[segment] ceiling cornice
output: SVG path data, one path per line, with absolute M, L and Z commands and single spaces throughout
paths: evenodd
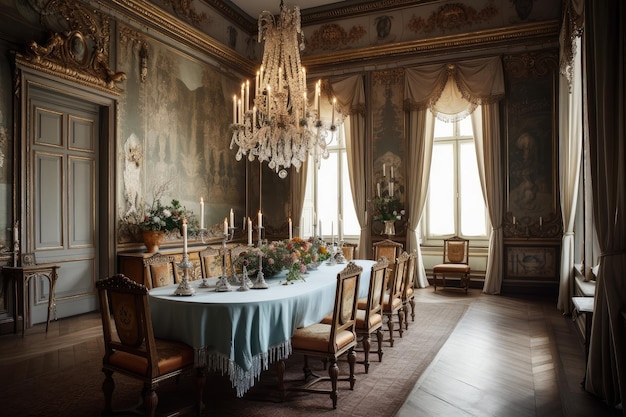
M 367 14 L 378 13 L 389 10 L 396 10 L 414 6 L 432 3 L 439 3 L 440 0 L 378 0 L 374 1 L 360 1 L 350 5 L 337 7 L 337 4 L 328 5 L 302 11 L 301 18 L 302 25 L 314 25 L 330 21 L 350 18 Z
M 250 60 L 243 57 L 235 51 L 216 41 L 202 32 L 192 27 L 151 3 L 144 0 L 109 0 L 100 4 L 105 8 L 112 8 L 132 21 L 135 21 L 157 31 L 166 36 L 184 45 L 214 58 L 224 64 L 248 74 L 253 74 L 257 65 Z
M 561 22 L 557 20 L 543 22 L 518 25 L 454 35 L 375 46 L 356 49 L 333 51 L 335 52 L 312 55 L 302 57 L 302 62 L 309 73 L 327 71 L 330 67 L 334 68 L 359 64 L 374 64 L 383 61 L 389 62 L 391 58 L 398 59 L 425 56 L 432 54 L 438 55 L 456 52 L 463 50 L 487 50 L 504 45 L 508 46 L 524 42 L 545 43 L 555 43 L 558 37 Z

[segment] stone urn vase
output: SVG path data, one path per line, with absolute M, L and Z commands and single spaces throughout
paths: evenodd
M 143 242 L 146 247 L 146 253 L 154 253 L 158 252 L 160 243 L 162 244 L 164 236 L 164 232 L 160 231 L 144 230 L 143 233 Z
M 384 230 L 383 234 L 388 235 L 395 235 L 395 220 L 384 220 Z

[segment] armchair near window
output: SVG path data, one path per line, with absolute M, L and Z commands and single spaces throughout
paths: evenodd
M 442 278 L 442 286 L 446 287 L 446 276 L 452 276 L 460 278 L 460 287 L 464 289 L 466 294 L 469 286 L 469 275 L 471 270 L 468 263 L 469 253 L 469 240 L 456 236 L 444 240 L 443 263 L 433 266 L 433 284 L 436 292 L 438 276 Z

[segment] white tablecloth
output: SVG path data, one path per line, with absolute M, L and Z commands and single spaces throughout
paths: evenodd
M 155 336 L 182 341 L 194 347 L 196 354 L 196 364 L 228 375 L 239 396 L 243 395 L 255 382 L 262 370 L 267 369 L 270 363 L 286 357 L 291 353 L 290 339 L 295 329 L 316 323 L 333 310 L 337 275 L 347 264 L 329 265 L 322 264 L 319 268 L 304 275 L 305 281 L 296 281 L 285 286 L 285 272 L 271 278 L 265 278 L 270 288 L 238 291 L 235 285 L 232 292 L 215 292 L 216 278 L 209 278 L 210 288 L 199 288 L 201 280 L 190 282 L 196 293 L 192 296 L 173 296 L 178 285 L 156 288 L 150 291 L 150 308 Z M 359 297 L 366 297 L 373 261 L 355 260 L 357 264 L 363 267 L 360 283 Z

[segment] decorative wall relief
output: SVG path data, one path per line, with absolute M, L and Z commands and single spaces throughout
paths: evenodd
M 124 183 L 118 186 L 125 206 L 119 210 L 120 220 L 132 221 L 134 211 L 142 212 L 143 206 L 151 202 L 151 196 L 145 194 L 163 184 L 168 184 L 162 200 L 178 199 L 187 209 L 199 213 L 199 203 L 201 196 L 205 203 L 205 223 L 208 229 L 222 221 L 230 207 L 243 214 L 245 202 L 245 164 L 238 164 L 229 148 L 228 126 L 232 119 L 230 92 L 235 91 L 240 83 L 216 68 L 198 61 L 179 51 L 131 30 L 125 29 L 118 50 L 129 76 L 126 88 L 128 92 L 120 102 L 120 115 L 133 115 L 120 121 L 120 138 L 125 138 L 118 148 L 124 149 L 119 166 L 118 178 L 124 177 Z M 142 50 L 148 50 L 150 58 L 145 69 L 148 75 L 142 83 Z M 132 241 L 132 236 L 122 237 L 120 232 L 120 241 Z M 141 178 L 137 182 L 138 170 Z
M 311 36 L 307 39 L 305 51 L 320 50 L 333 50 L 340 49 L 363 38 L 366 34 L 366 29 L 361 26 L 354 26 L 347 31 L 337 24 L 326 24 L 321 26 L 318 30 L 314 31 Z
M 543 52 L 504 57 L 507 96 L 505 101 L 506 109 L 506 155 L 508 179 L 507 190 L 507 227 L 505 227 L 505 237 L 557 237 L 562 230 L 560 214 L 558 207 L 556 145 L 556 71 L 558 67 L 557 54 Z
M 428 18 L 424 19 L 420 16 L 413 15 L 408 23 L 409 30 L 416 33 L 430 34 L 437 30 L 444 32 L 456 31 L 463 28 L 469 27 L 477 23 L 489 21 L 498 15 L 499 11 L 494 5 L 493 1 L 488 1 L 490 2 L 481 9 L 477 10 L 473 7 L 459 3 L 445 4 L 432 13 Z
M 404 162 L 403 158 L 405 146 L 404 135 L 404 119 L 403 102 L 404 72 L 401 68 L 393 70 L 377 71 L 372 73 L 372 101 L 371 105 L 372 117 L 373 159 L 374 176 L 372 184 L 383 182 L 382 174 L 384 163 L 389 176 L 393 165 L 394 169 L 395 195 L 399 196 L 404 203 L 405 173 L 403 166 Z
M 126 75 L 122 72 L 117 72 L 109 66 L 109 48 L 110 38 L 109 17 L 99 11 L 89 7 L 81 2 L 69 0 L 58 0 L 44 3 L 27 3 L 33 10 L 40 15 L 40 22 L 53 32 L 44 44 L 40 44 L 34 41 L 29 42 L 27 49 L 28 54 L 18 55 L 18 61 L 22 64 L 47 72 L 52 72 L 58 76 L 93 87 L 118 93 L 117 85 L 125 79 Z
M 207 20 L 207 16 L 204 12 L 199 13 L 192 7 L 193 0 L 163 0 L 165 5 L 170 6 L 176 15 L 189 21 L 192 23 L 197 24 Z

